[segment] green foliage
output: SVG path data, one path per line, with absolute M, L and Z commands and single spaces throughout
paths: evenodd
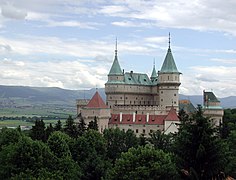
M 82 117 L 81 113 L 80 113 L 77 118 L 78 120 L 79 118 L 78 128 L 78 132 L 79 136 L 83 135 L 83 134 L 86 130 L 86 124 L 83 117 Z
M 98 132 L 94 130 L 88 130 L 81 136 L 77 139 L 75 143 L 73 148 L 74 150 L 73 155 L 75 159 L 78 163 L 82 170 L 83 174 L 82 179 L 87 180 L 92 179 L 96 180 L 97 179 L 101 179 L 102 176 L 104 176 L 107 170 L 110 166 L 110 164 L 106 157 L 106 144 L 105 140 L 102 135 Z
M 60 158 L 68 156 L 71 156 L 71 153 L 69 148 L 69 144 L 68 144 L 71 140 L 71 138 L 66 134 L 59 131 L 54 131 L 50 136 L 47 142 L 47 143 L 49 147 L 56 157 Z
M 66 121 L 65 128 L 64 127 L 64 132 L 70 136 L 70 137 L 77 138 L 78 136 L 78 131 L 76 126 L 74 122 L 74 120 L 71 115 L 70 115 Z
M 160 149 L 166 152 L 170 152 L 171 150 L 173 139 L 171 134 L 165 135 L 167 134 L 165 134 L 159 130 L 158 130 L 156 131 L 155 131 L 151 133 L 150 134 L 150 138 L 148 138 L 148 141 L 153 145 L 155 149 Z
M 199 179 L 210 179 L 218 177 L 218 176 L 222 170 L 224 173 L 225 157 L 224 151 L 221 140 L 216 136 L 216 129 L 213 128 L 210 122 L 209 118 L 204 117 L 201 107 L 198 107 L 198 111 L 190 118 L 182 119 L 180 118 L 181 122 L 179 130 L 175 140 L 175 152 L 179 159 L 178 160 L 179 168 L 186 170 L 191 173 L 191 172 L 195 172 Z
M 43 120 L 41 119 L 42 120 L 37 120 L 35 121 L 35 125 L 33 126 L 32 127 L 30 135 L 33 140 L 40 140 L 45 141 L 46 139 L 45 128 L 45 124 Z
M 17 129 L 3 128 L 0 133 L 0 151 L 4 145 L 5 146 L 6 146 L 12 143 L 13 143 L 13 144 L 18 142 L 20 139 L 22 135 L 21 132 L 20 133 Z
M 88 125 L 88 128 L 86 129 L 91 129 L 99 131 L 98 130 L 97 118 L 95 115 L 94 120 L 95 121 L 90 121 Z
M 105 129 L 103 133 L 104 137 L 107 142 L 108 147 L 107 148 L 107 155 L 113 162 L 120 156 L 122 152 L 127 152 L 129 148 L 133 147 L 137 147 L 139 144 L 139 140 L 131 129 L 125 132 L 117 128 L 115 129 L 110 128 L 112 129 Z
M 120 158 L 116 160 L 114 168 L 109 171 L 106 178 L 108 179 L 121 180 L 128 180 L 133 179 L 137 180 L 148 179 L 150 180 L 159 179 L 167 180 L 172 179 L 177 179 L 178 177 L 176 167 L 172 160 L 172 156 L 170 154 L 166 153 L 161 150 L 156 150 L 150 146 L 141 147 L 141 146 L 137 148 L 130 148 L 127 153 L 122 153 Z
M 57 131 L 62 131 L 62 124 L 60 120 L 59 119 L 55 125 L 54 130 Z

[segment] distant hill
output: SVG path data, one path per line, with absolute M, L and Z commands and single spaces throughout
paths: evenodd
M 13 104 L 17 105 L 24 104 L 30 105 L 41 104 L 52 104 L 64 106 L 63 105 L 75 107 L 76 99 L 89 99 L 92 97 L 96 90 L 95 88 L 87 90 L 71 90 L 54 87 L 39 87 L 17 86 L 6 86 L 0 85 L 0 106 L 4 106 Z M 224 98 L 218 98 L 221 102 L 222 107 L 227 108 L 236 108 L 236 96 L 231 96 Z M 180 99 L 189 99 L 194 105 L 201 104 L 203 100 L 201 95 L 194 95 L 188 96 L 180 94 Z M 100 88 L 98 91 L 105 101 L 105 93 L 104 88 Z

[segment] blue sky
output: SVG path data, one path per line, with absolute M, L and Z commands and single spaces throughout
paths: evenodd
M 118 55 L 121 68 L 127 71 L 141 72 L 151 74 L 154 58 L 157 71 L 161 68 L 168 46 L 168 33 L 171 32 L 171 46 L 174 58 L 179 71 L 182 71 L 180 93 L 188 95 L 201 94 L 203 90 L 213 90 L 217 96 L 222 97 L 236 95 L 236 9 L 236 1 L 232 0 L 225 1 L 219 0 L 172 0 L 123 0 L 118 1 L 108 0 L 49 0 L 45 1 L 39 0 L 0 0 L 1 13 L 0 18 L 0 84 L 7 85 L 42 86 L 54 86 L 69 89 L 77 89 L 103 87 L 114 57 L 115 39 L 118 38 Z

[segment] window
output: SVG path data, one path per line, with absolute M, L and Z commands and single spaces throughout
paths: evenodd
M 150 132 L 151 133 L 154 131 L 151 129 Z
M 136 129 L 136 133 L 138 133 L 138 129 Z
M 174 104 L 176 104 L 176 101 L 174 101 Z
M 112 96 L 110 96 L 110 99 L 112 99 Z
M 146 82 L 146 79 L 143 80 Z
M 122 99 L 122 97 L 119 98 Z
M 176 94 L 173 95 L 176 96 Z
M 145 134 L 145 129 L 143 129 L 143 134 Z
M 130 80 L 131 80 L 131 78 L 127 78 Z
M 168 79 L 169 81 L 169 77 L 168 75 Z
M 163 94 L 163 91 L 161 91 L 161 94 Z
M 160 100 L 163 102 L 163 99 Z

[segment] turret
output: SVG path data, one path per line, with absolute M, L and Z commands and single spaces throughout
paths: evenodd
M 124 77 L 124 73 L 122 71 L 118 61 L 117 48 L 117 39 L 116 42 L 115 55 L 113 63 L 108 75 L 108 83 L 113 83 L 121 81 L 123 81 Z
M 178 110 L 179 93 L 178 92 L 180 84 L 180 78 L 179 78 L 181 73 L 179 72 L 177 68 L 171 51 L 170 44 L 170 33 L 169 36 L 169 45 L 166 56 L 160 71 L 158 71 L 159 92 L 159 101 L 161 106 L 165 107 L 169 107 L 173 106 Z
M 157 75 L 155 67 L 155 61 L 154 63 L 152 73 L 150 78 L 153 84 L 157 84 Z

